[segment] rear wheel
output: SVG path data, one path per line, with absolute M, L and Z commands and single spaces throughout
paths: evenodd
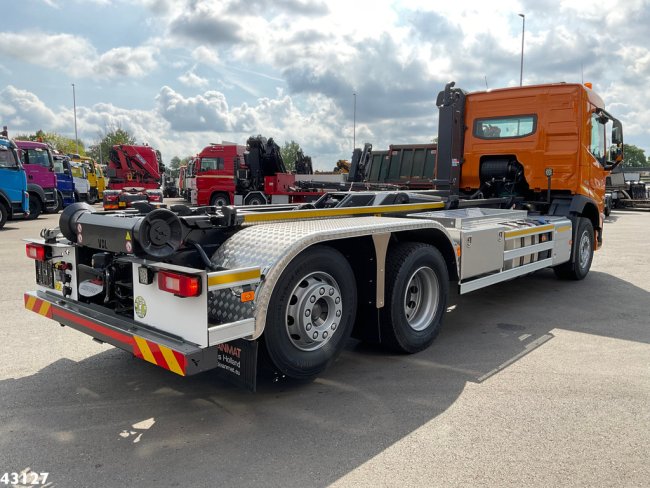
M 229 196 L 225 193 L 217 193 L 213 194 L 210 201 L 210 205 L 219 207 L 222 206 L 230 205 L 230 201 Z
M 29 203 L 29 210 L 30 214 L 27 218 L 30 220 L 36 219 L 43 211 L 43 205 L 39 197 L 33 194 L 30 194 Z
M 9 210 L 4 203 L 0 202 L 0 229 L 3 228 L 9 216 Z
M 290 377 L 301 379 L 309 379 L 319 374 L 340 354 L 351 332 L 356 312 L 357 295 L 355 276 L 348 262 L 342 254 L 336 250 L 325 246 L 314 246 L 295 258 L 287 267 L 277 283 L 270 301 L 264 335 L 265 346 L 272 362 L 280 371 Z
M 88 193 L 87 196 L 87 200 L 90 205 L 95 204 L 98 200 L 97 190 L 91 188 Z
M 55 210 L 56 214 L 57 213 L 63 209 L 63 198 L 61 194 L 57 192 L 57 206 Z
M 554 268 L 555 275 L 561 279 L 581 280 L 586 277 L 590 269 L 592 263 L 594 251 L 594 231 L 593 226 L 590 220 L 580 216 L 576 221 L 577 231 L 574 235 L 573 244 L 571 255 L 571 260 Z
M 397 352 L 414 353 L 423 350 L 433 342 L 440 329 L 447 302 L 449 287 L 448 272 L 444 259 L 438 250 L 430 245 L 422 243 L 406 242 L 397 245 L 389 251 L 386 264 L 386 305 L 380 310 L 382 343 Z

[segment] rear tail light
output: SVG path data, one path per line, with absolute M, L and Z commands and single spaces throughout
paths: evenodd
M 118 195 L 116 194 L 105 194 L 105 200 L 111 202 L 117 201 L 118 199 Z
M 26 246 L 26 256 L 33 259 L 40 261 L 46 261 L 46 247 L 38 244 L 28 243 Z
M 192 276 L 166 271 L 158 271 L 158 285 L 159 289 L 181 297 L 195 297 L 201 295 L 201 278 L 197 276 Z

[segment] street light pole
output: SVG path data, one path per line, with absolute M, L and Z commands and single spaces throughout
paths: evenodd
M 357 95 L 356 92 L 353 92 L 353 152 L 356 147 L 356 99 Z
M 76 153 L 79 154 L 79 147 L 77 131 L 77 127 L 76 106 L 76 102 L 75 85 L 76 84 L 72 83 L 73 95 L 73 99 L 74 121 L 75 137 L 76 149 Z
M 520 13 L 519 16 L 522 17 L 522 27 L 521 48 L 521 53 L 520 74 L 520 86 L 524 85 L 523 84 L 523 73 L 524 51 L 524 47 L 525 25 L 525 14 Z

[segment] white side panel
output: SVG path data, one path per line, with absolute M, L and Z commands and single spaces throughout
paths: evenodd
M 271 195 L 271 203 L 274 204 L 288 204 L 289 202 L 289 196 L 287 195 Z
M 552 253 L 553 265 L 561 264 L 570 260 L 571 256 L 572 225 L 570 220 L 566 219 L 565 221 L 556 223 L 555 238 L 555 246 Z
M 202 294 L 198 297 L 181 298 L 159 289 L 156 275 L 152 284 L 144 285 L 139 282 L 138 272 L 139 264 L 133 263 L 132 265 L 134 292 L 134 317 L 135 321 L 178 336 L 188 341 L 203 347 L 208 347 L 207 302 L 207 280 L 205 272 L 200 274 L 202 281 Z M 168 266 L 171 270 L 174 266 Z

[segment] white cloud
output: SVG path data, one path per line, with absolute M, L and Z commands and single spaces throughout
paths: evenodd
M 209 80 L 206 78 L 201 77 L 194 72 L 195 67 L 194 67 L 180 76 L 179 75 L 178 79 L 181 83 L 189 87 L 198 88 L 204 88 L 208 86 Z
M 34 94 L 26 90 L 19 89 L 11 85 L 0 91 L 0 116 L 2 116 L 4 126 L 8 125 L 10 130 L 14 131 L 18 130 L 35 128 L 38 129 L 56 126 L 58 122 L 56 114 L 49 108 Z
M 158 48 L 151 46 L 127 47 L 119 47 L 111 49 L 101 54 L 97 53 L 95 47 L 85 38 L 69 34 L 48 34 L 37 31 L 18 33 L 4 32 L 0 34 L 0 54 L 22 61 L 67 73 L 74 77 L 92 77 L 96 78 L 105 77 L 111 78 L 128 77 L 140 78 L 150 73 L 157 65 L 155 57 L 158 53 Z

